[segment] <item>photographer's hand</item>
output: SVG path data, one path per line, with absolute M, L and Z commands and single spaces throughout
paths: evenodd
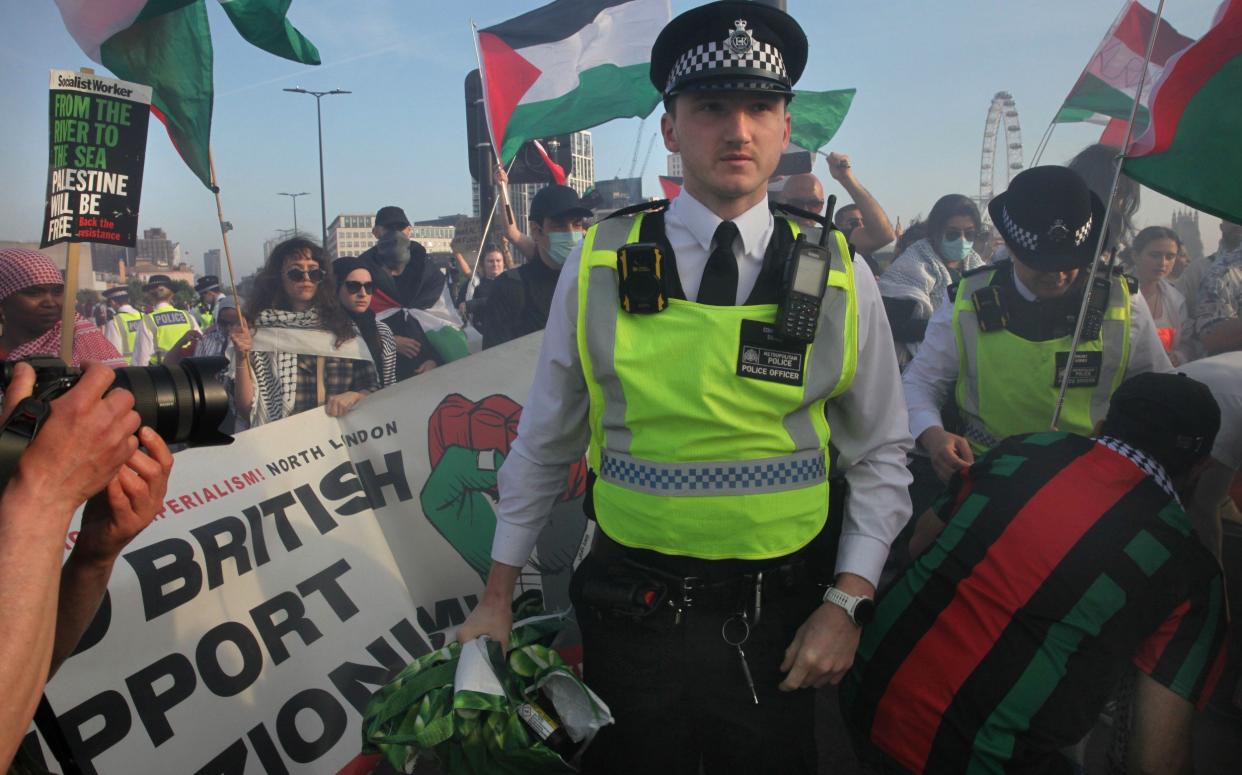
M 54 675 L 61 663 L 70 656 L 97 611 L 116 559 L 133 538 L 149 525 L 162 508 L 173 463 L 173 456 L 162 438 L 150 428 L 143 426 L 138 436 L 145 449 L 136 450 L 103 491 L 88 500 L 82 517 L 80 531 L 68 560 L 62 569 L 55 638 L 49 675 Z

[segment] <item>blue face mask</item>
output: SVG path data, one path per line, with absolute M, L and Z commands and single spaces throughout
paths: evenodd
M 973 242 L 969 241 L 963 236 L 956 240 L 950 241 L 942 239 L 940 242 L 940 253 L 945 262 L 956 262 L 965 260 L 973 250 Z
M 576 246 L 582 242 L 585 233 L 579 231 L 571 231 L 567 232 L 548 232 L 549 243 L 548 258 L 558 266 L 563 266 L 569 255 Z

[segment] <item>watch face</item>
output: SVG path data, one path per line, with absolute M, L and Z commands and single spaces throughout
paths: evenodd
M 875 602 L 868 598 L 863 598 L 858 601 L 853 613 L 853 618 L 856 624 L 860 626 L 865 626 L 871 622 L 874 617 L 876 608 Z

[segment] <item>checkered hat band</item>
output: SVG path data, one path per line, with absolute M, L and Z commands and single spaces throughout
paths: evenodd
M 745 69 L 762 72 L 775 79 L 788 82 L 788 77 L 782 55 L 775 47 L 755 40 L 749 51 L 739 56 L 728 50 L 723 42 L 710 42 L 699 45 L 682 55 L 672 68 L 664 91 L 669 91 L 687 76 L 696 75 L 715 70 Z
M 1002 207 L 1002 221 L 1007 237 L 1029 250 L 1034 251 L 1039 249 L 1039 235 L 1022 227 L 1015 222 L 1008 212 L 1007 207 Z M 1094 219 L 1091 215 L 1084 224 L 1073 233 L 1073 245 L 1080 248 L 1090 235 Z
M 0 248 L 0 301 L 19 291 L 38 285 L 57 285 L 65 283 L 63 274 L 50 259 L 43 254 L 32 250 L 20 248 Z
M 663 463 L 639 460 L 627 456 L 605 453 L 601 457 L 600 478 L 627 489 L 660 495 L 754 494 L 799 489 L 823 482 L 826 477 L 826 465 L 821 451 L 816 450 L 785 457 L 751 461 L 692 463 Z

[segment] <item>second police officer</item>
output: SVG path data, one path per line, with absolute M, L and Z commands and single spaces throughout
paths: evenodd
M 154 344 L 154 351 L 150 360 L 150 364 L 160 364 L 166 355 L 191 331 L 199 332 L 199 325 L 191 313 L 176 308 L 171 303 L 174 293 L 173 281 L 166 275 L 158 274 L 150 277 L 143 289 L 152 306 L 151 311 L 144 316 L 144 324 L 148 329 Z
M 650 212 L 623 211 L 593 227 L 565 264 L 555 293 L 534 382 L 511 454 L 499 472 L 500 506 L 487 589 L 458 636 L 508 639 L 513 589 L 573 463 L 587 452 L 593 479 L 586 501 L 598 524 L 594 546 L 575 574 L 572 594 L 583 634 L 585 679 L 612 708 L 617 724 L 603 730 L 586 752 L 586 772 L 816 772 L 812 688 L 840 680 L 852 661 L 891 541 L 909 518 L 907 452 L 912 446 L 887 322 L 874 279 L 837 232 L 830 232 L 826 254 L 794 250 L 800 227 L 770 210 L 765 190 L 791 135 L 788 101 L 807 59 L 807 37 L 793 18 L 775 8 L 747 2 L 717 2 L 688 11 L 668 23 L 652 47 L 651 80 L 666 98 L 661 128 L 666 147 L 684 160 L 685 189 L 670 205 Z M 849 484 L 848 507 L 828 525 L 827 450 L 830 436 Z

